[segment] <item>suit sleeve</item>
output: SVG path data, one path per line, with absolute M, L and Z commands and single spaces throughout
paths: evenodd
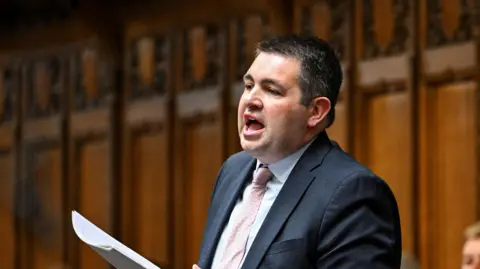
M 400 268 L 401 254 L 401 234 L 398 208 L 393 194 L 385 182 L 371 173 L 355 173 L 342 181 L 331 198 L 325 212 L 318 236 L 318 250 L 317 268 L 332 268 L 341 269 L 352 268 L 387 269 Z

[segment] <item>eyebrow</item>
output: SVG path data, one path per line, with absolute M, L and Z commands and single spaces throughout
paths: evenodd
M 276 80 L 268 78 L 267 78 L 260 80 L 260 84 L 268 84 L 273 85 L 283 90 L 285 90 L 287 87 Z M 254 81 L 254 80 L 253 76 L 249 74 L 245 74 L 244 76 L 244 80 L 247 80 Z

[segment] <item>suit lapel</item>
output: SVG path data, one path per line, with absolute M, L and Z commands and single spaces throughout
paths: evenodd
M 257 268 L 268 249 L 304 194 L 308 187 L 315 177 L 310 172 L 321 164 L 326 154 L 331 149 L 331 143 L 325 133 L 321 134 L 306 151 L 297 163 L 288 178 L 277 197 L 265 219 L 247 255 L 242 268 Z
M 219 240 L 224 228 L 237 201 L 239 196 L 243 190 L 243 186 L 250 178 L 255 166 L 255 159 L 251 158 L 245 166 L 241 164 L 233 164 L 239 167 L 245 167 L 242 169 L 233 169 L 222 179 L 222 183 L 217 191 L 217 195 L 222 197 L 216 198 L 216 202 L 215 207 L 218 209 L 213 211 L 215 215 L 212 223 L 208 229 L 206 236 L 205 248 L 201 256 L 206 259 L 207 268 L 210 268 L 215 252 Z

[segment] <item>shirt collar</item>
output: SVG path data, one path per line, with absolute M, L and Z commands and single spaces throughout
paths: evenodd
M 289 155 L 283 159 L 275 163 L 267 165 L 274 176 L 273 180 L 277 180 L 284 184 L 288 177 L 298 161 L 305 151 L 313 142 L 316 138 L 315 138 L 295 152 Z M 256 168 L 256 172 L 259 167 L 261 163 L 257 159 Z

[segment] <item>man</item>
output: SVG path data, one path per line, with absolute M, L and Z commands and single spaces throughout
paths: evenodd
M 244 151 L 231 156 L 223 165 L 217 177 L 213 192 L 198 263 L 193 268 L 211 269 L 300 268 L 399 268 L 401 257 L 401 235 L 398 209 L 394 196 L 386 183 L 343 151 L 337 144 L 329 140 L 324 130 L 334 122 L 334 108 L 342 81 L 342 69 L 334 52 L 325 42 L 314 37 L 304 37 L 291 35 L 271 38 L 260 43 L 257 49 L 257 56 L 244 77 L 245 89 L 238 106 L 238 127 L 241 145 Z
M 462 253 L 462 269 L 480 269 L 480 221 L 470 226 L 466 229 L 464 234 L 465 240 Z

